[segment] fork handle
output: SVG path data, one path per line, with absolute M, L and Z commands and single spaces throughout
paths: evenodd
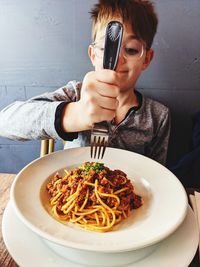
M 119 53 L 120 50 L 123 33 L 123 27 L 121 23 L 117 21 L 112 21 L 108 23 L 106 30 L 105 43 L 104 48 L 104 52 L 103 65 L 104 69 L 108 69 L 115 70 L 115 69 L 117 65 Z
M 103 133 L 108 133 L 108 122 L 106 121 L 101 121 L 103 122 L 95 123 L 94 122 L 93 129 L 94 129 L 99 131 Z

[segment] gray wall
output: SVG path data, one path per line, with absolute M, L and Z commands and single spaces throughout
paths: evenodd
M 53 90 L 65 84 L 69 80 L 83 78 L 86 72 L 92 69 L 91 65 L 87 56 L 87 47 L 90 42 L 90 29 L 91 25 L 88 13 L 95 0 L 36 0 L 32 1 L 16 0 L 0 0 L 0 109 L 16 100 L 24 100 L 43 92 Z M 166 104 L 171 108 L 172 116 L 172 132 L 169 155 L 170 162 L 174 162 L 189 149 L 189 141 L 192 123 L 190 116 L 200 109 L 200 0 L 155 0 L 155 4 L 159 15 L 159 28 L 154 42 L 155 56 L 151 66 L 143 74 L 138 82 L 137 87 L 146 94 L 152 96 Z M 13 141 L 0 137 L 0 172 L 17 172 L 28 163 L 39 156 L 40 141 L 20 142 Z M 56 150 L 62 147 L 61 142 L 56 142 Z

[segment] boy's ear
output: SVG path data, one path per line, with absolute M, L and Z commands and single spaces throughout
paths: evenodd
M 144 59 L 142 70 L 144 70 L 148 67 L 152 60 L 154 55 L 154 50 L 152 49 L 148 49 L 150 50 L 147 50 L 145 57 L 145 61 Z
M 88 54 L 92 64 L 94 66 L 95 57 L 94 48 L 91 46 L 93 45 L 89 45 L 88 50 Z

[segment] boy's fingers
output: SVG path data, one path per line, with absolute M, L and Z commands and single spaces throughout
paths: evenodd
M 118 97 L 119 93 L 119 88 L 117 86 L 109 84 L 104 84 L 106 83 L 99 82 L 97 86 L 96 84 L 96 88 L 95 88 L 97 93 L 101 96 L 107 97 L 114 98 Z
M 117 108 L 118 104 L 118 100 L 115 98 L 111 98 L 102 96 L 98 98 L 97 102 L 98 106 L 100 106 L 102 108 L 115 111 Z
M 119 88 L 115 85 L 113 85 L 101 82 L 95 81 L 97 82 L 92 81 L 88 81 L 84 86 L 83 90 L 86 94 L 87 93 L 91 95 L 94 95 L 95 92 L 98 93 L 97 97 L 103 96 L 107 97 L 114 98 L 118 97 L 119 93 Z
M 97 112 L 95 113 L 96 115 L 94 120 L 95 122 L 108 121 L 112 121 L 112 120 L 115 116 L 116 115 L 115 111 L 101 108 L 100 109 L 99 111 L 101 112 Z
M 115 71 L 107 69 L 103 69 L 101 70 L 95 71 L 95 74 L 97 81 L 107 83 L 112 85 L 116 85 L 117 87 L 118 83 L 119 85 L 118 78 L 119 80 L 118 75 Z
M 105 83 L 118 86 L 119 82 L 119 78 L 117 72 L 113 71 L 114 70 L 104 69 L 100 69 L 102 70 L 88 72 L 85 77 L 84 79 L 87 80 L 94 80 Z

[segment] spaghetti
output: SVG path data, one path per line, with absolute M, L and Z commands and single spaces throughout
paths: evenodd
M 66 175 L 62 177 L 57 173 L 47 185 L 47 189 L 50 199 L 51 210 L 54 217 L 62 221 L 68 221 L 77 224 L 87 230 L 105 232 L 110 230 L 118 223 L 129 216 L 131 210 L 138 208 L 142 205 L 142 198 L 134 193 L 134 188 L 130 180 L 128 179 L 126 174 L 120 170 L 111 170 L 102 163 L 92 162 L 87 162 L 79 167 L 70 171 L 65 171 Z

